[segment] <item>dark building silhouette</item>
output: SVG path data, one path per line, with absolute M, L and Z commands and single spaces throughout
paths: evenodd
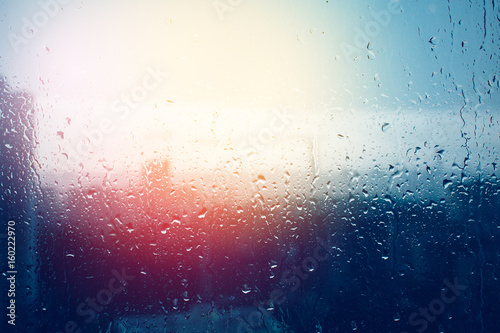
M 32 96 L 28 92 L 15 91 L 3 78 L 0 82 L 0 162 L 0 220 L 2 224 L 2 234 L 7 232 L 7 221 L 15 221 L 17 286 L 16 293 L 16 311 L 17 317 L 16 328 L 24 332 L 37 332 L 35 326 L 40 323 L 41 307 L 38 269 L 40 260 L 38 253 L 39 214 L 43 208 L 39 180 L 35 170 L 36 161 L 35 152 L 36 144 L 35 113 Z M 6 237 L 2 237 L 2 249 L 7 249 Z M 2 265 L 7 265 L 6 260 L 2 260 Z M 1 325 L 7 324 L 4 319 Z M 2 287 L 5 280 L 1 280 Z

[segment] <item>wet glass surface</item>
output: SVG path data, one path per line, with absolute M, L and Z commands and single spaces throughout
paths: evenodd
M 298 1 L 191 0 L 187 1 L 44 1 L 0 1 L 0 27 L 4 37 L 0 43 L 1 219 L 3 332 L 439 332 L 497 332 L 500 321 L 499 277 L 500 235 L 498 164 L 500 143 L 499 117 L 500 11 L 496 1 Z

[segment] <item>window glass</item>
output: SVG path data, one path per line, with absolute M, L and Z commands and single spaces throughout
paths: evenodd
M 496 1 L 419 1 L 395 0 L 347 1 L 261 0 L 115 1 L 0 1 L 0 65 L 0 160 L 2 271 L 2 332 L 495 332 L 498 326 L 500 207 L 498 173 L 500 138 L 499 122 L 500 12 Z

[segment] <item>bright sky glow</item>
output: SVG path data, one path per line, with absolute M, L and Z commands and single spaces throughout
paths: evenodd
M 214 6 L 218 1 L 182 1 L 137 3 L 132 1 L 68 1 L 23 43 L 14 47 L 7 37 L 3 42 L 3 72 L 13 85 L 32 92 L 40 109 L 39 154 L 43 172 L 80 171 L 80 162 L 88 173 L 104 172 L 104 165 L 114 165 L 117 170 L 139 171 L 147 159 L 168 158 L 177 172 L 225 168 L 232 172 L 265 172 L 294 168 L 331 176 L 332 168 L 372 169 L 374 163 L 401 164 L 408 163 L 407 151 L 424 145 L 446 147 L 448 167 L 464 160 L 463 131 L 470 131 L 469 124 L 464 129 L 457 111 L 464 102 L 459 89 L 471 90 L 470 68 L 464 63 L 447 62 L 455 68 L 445 68 L 436 55 L 446 60 L 456 50 L 446 44 L 446 37 L 433 32 L 434 21 L 449 15 L 444 7 L 433 4 L 418 7 L 428 11 L 429 23 L 406 21 L 405 2 L 399 1 L 367 6 L 357 0 L 341 7 L 334 4 L 309 4 L 305 1 L 276 2 L 254 1 L 233 1 L 226 11 Z M 27 20 L 31 22 L 44 9 L 39 5 L 20 0 L 16 5 L 6 5 L 1 27 L 21 37 Z M 483 137 L 475 137 L 475 145 L 498 146 L 498 137 L 488 132 L 498 119 L 491 119 L 486 97 L 481 103 L 472 100 L 464 118 L 481 122 Z M 410 44 L 404 35 L 413 34 L 418 25 L 422 45 Z M 479 46 L 472 32 L 457 31 L 471 46 Z M 455 82 L 435 78 L 443 69 L 454 74 Z M 485 73 L 490 65 L 486 57 L 480 65 Z M 460 16 L 469 12 L 456 8 L 454 14 Z M 100 142 L 89 145 L 88 134 Z M 276 116 L 284 110 L 291 116 Z M 489 77 L 481 77 L 483 88 Z M 380 16 L 383 10 L 390 18 Z M 475 164 L 482 158 L 477 153 Z

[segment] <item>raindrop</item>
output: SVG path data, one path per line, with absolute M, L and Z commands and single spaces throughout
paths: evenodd
M 247 285 L 249 284 L 244 284 L 242 288 L 242 290 L 243 294 L 247 294 L 251 292 L 251 288 Z
M 446 179 L 444 180 L 443 181 L 443 186 L 446 190 L 452 183 L 452 181 L 447 179 Z
M 205 218 L 207 211 L 208 210 L 204 207 L 203 207 L 198 216 L 198 218 Z

